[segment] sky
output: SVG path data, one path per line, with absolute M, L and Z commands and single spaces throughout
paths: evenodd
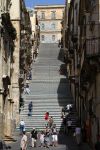
M 26 7 L 31 7 L 32 8 L 36 5 L 43 5 L 56 4 L 65 4 L 65 0 L 25 0 Z

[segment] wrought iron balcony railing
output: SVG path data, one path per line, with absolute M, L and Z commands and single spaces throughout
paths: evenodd
M 93 57 L 100 56 L 100 38 L 93 38 L 91 39 L 87 39 L 86 42 L 86 53 L 87 57 Z

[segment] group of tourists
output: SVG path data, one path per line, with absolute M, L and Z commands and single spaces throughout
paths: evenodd
M 31 142 L 31 147 L 37 147 L 37 139 L 40 144 L 39 147 L 45 147 L 49 148 L 49 146 L 57 146 L 58 138 L 56 126 L 55 124 L 52 128 L 52 129 L 47 127 L 43 130 L 39 132 L 37 132 L 35 128 L 33 128 L 30 134 Z M 28 138 L 25 131 L 23 131 L 22 134 L 21 142 L 20 147 L 21 145 L 21 150 L 26 150 L 28 145 L 27 146 L 28 140 Z
M 37 147 L 37 139 L 39 144 L 40 143 L 38 146 L 41 147 L 45 147 L 49 148 L 51 146 L 55 146 L 56 148 L 58 141 L 58 134 L 57 130 L 56 125 L 54 122 L 53 117 L 49 115 L 49 112 L 46 112 L 44 118 L 45 125 L 43 130 L 39 131 L 38 131 L 33 127 L 32 131 L 30 133 L 31 143 L 31 147 Z M 21 142 L 21 150 L 26 150 L 27 148 L 27 143 L 28 139 L 25 131 L 25 123 L 22 119 L 20 122 L 20 134 L 22 135 Z

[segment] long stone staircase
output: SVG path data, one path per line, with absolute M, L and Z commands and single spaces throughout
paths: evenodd
M 24 102 L 25 100 L 24 108 L 22 108 L 20 115 L 20 119 L 22 119 L 24 120 L 26 125 L 26 129 L 29 130 L 33 128 L 34 127 L 38 129 L 39 130 L 43 129 L 45 126 L 44 114 L 48 111 L 50 115 L 51 116 L 52 116 L 56 125 L 59 131 L 63 126 L 62 125 L 61 111 L 63 107 L 70 103 L 73 103 L 73 100 L 70 92 L 69 83 L 67 77 L 67 76 L 59 74 L 59 70 L 64 63 L 59 59 L 60 55 L 60 48 L 59 50 L 56 44 L 41 44 L 39 50 L 39 55 L 36 61 L 36 62 L 33 63 L 32 68 L 32 81 L 31 79 L 29 84 L 30 88 L 30 94 L 24 94 Z M 28 105 L 31 100 L 33 103 L 33 107 L 32 116 L 28 116 Z

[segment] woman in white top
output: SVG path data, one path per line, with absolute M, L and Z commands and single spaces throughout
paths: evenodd
M 40 134 L 40 139 L 41 147 L 45 146 L 44 145 L 44 132 L 42 130 Z
M 21 145 L 21 150 L 26 150 L 27 148 L 27 137 L 25 133 L 25 131 L 23 131 L 23 136 L 22 137 L 20 147 Z

